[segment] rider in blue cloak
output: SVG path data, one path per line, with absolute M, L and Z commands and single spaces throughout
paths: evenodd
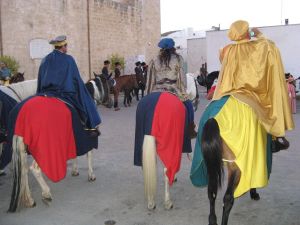
M 90 96 L 80 76 L 78 68 L 73 57 L 67 54 L 67 45 L 66 36 L 59 36 L 49 43 L 53 45 L 55 49 L 42 60 L 39 70 L 38 77 L 37 95 L 57 97 L 69 105 L 76 109 L 85 128 L 90 130 L 95 135 L 99 135 L 100 133 L 97 128 L 101 121 L 94 102 Z

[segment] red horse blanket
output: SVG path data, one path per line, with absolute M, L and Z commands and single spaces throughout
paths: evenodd
M 38 96 L 28 100 L 23 106 L 18 114 L 14 133 L 19 136 L 23 137 L 24 142 L 28 147 L 29 151 L 47 177 L 52 181 L 57 182 L 64 178 L 66 174 L 66 161 L 76 157 L 76 147 L 73 133 L 71 112 L 63 102 L 55 98 Z

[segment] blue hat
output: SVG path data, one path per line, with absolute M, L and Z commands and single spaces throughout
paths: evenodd
M 158 47 L 164 49 L 170 49 L 174 47 L 175 45 L 175 43 L 173 39 L 171 38 L 163 38 L 163 40 L 162 38 L 158 44 Z

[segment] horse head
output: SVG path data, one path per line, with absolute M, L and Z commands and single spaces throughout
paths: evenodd
M 17 73 L 12 76 L 9 82 L 10 84 L 15 83 L 21 82 L 25 80 L 24 77 L 24 73 L 17 72 Z

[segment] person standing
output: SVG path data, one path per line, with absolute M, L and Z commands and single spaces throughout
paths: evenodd
M 9 78 L 10 80 L 11 72 L 10 70 L 4 62 L 0 62 L 0 77 L 1 83 L 6 84 L 4 85 L 8 84 Z

